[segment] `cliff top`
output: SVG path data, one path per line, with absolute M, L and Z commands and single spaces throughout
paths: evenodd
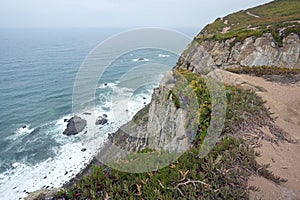
M 265 32 L 270 32 L 274 35 L 278 37 L 282 36 L 287 35 L 291 32 L 295 32 L 299 33 L 300 27 L 300 0 L 276 0 L 266 4 L 245 10 L 244 10 L 228 15 L 222 18 L 218 18 L 212 23 L 207 25 L 196 38 L 201 40 L 210 39 L 221 40 L 236 37 L 240 37 L 259 36 Z

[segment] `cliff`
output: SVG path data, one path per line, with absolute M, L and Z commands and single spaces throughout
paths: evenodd
M 205 73 L 214 69 L 221 68 L 219 69 L 233 68 L 247 66 L 274 66 L 284 68 L 289 68 L 293 69 L 296 68 L 300 69 L 300 42 L 299 35 L 295 33 L 291 33 L 287 36 L 282 38 L 282 46 L 277 45 L 275 40 L 271 33 L 264 33 L 261 37 L 252 36 L 248 37 L 241 41 L 236 42 L 235 37 L 221 41 L 213 40 L 205 40 L 200 42 L 196 40 L 192 42 L 188 48 L 188 51 L 181 56 L 179 61 L 176 67 L 187 69 L 196 73 Z
M 205 73 L 214 69 L 219 68 L 224 69 L 233 67 L 254 66 L 274 66 L 295 69 L 300 67 L 300 42 L 299 38 L 300 28 L 300 3 L 296 0 L 277 0 L 268 4 L 245 10 L 240 11 L 218 19 L 211 24 L 207 25 L 194 39 L 185 52 L 182 54 L 176 67 L 186 69 L 198 73 Z
M 132 121 L 122 127 L 114 139 L 117 144 L 123 146 L 127 146 L 127 149 L 138 150 L 145 148 L 172 150 L 181 151 L 189 146 L 195 140 L 197 129 L 187 132 L 185 129 L 187 123 L 191 123 L 185 120 L 190 112 L 183 107 L 178 106 L 183 99 L 178 98 L 178 102 L 174 102 L 174 96 L 170 95 L 170 91 L 174 90 L 176 81 L 173 74 L 179 69 L 184 69 L 197 74 L 205 75 L 234 86 L 243 86 L 247 89 L 257 89 L 259 86 L 254 87 L 242 81 L 237 75 L 217 69 L 227 69 L 248 67 L 263 66 L 293 69 L 300 69 L 300 12 L 300 2 L 296 0 L 277 0 L 268 4 L 245 10 L 234 13 L 222 18 L 218 18 L 215 22 L 206 26 L 194 39 L 180 57 L 178 62 L 174 69 L 173 73 L 166 75 L 158 88 L 154 90 L 151 103 L 134 117 Z M 185 147 L 180 146 L 178 140 L 184 141 Z M 185 102 L 184 105 L 191 105 L 191 102 Z M 136 135 L 129 134 L 134 131 Z M 195 107 L 194 110 L 200 109 Z

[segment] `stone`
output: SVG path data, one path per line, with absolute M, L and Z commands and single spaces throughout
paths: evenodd
M 86 126 L 87 122 L 86 120 L 81 118 L 77 116 L 72 117 L 70 120 L 66 121 L 68 122 L 67 127 L 63 133 L 63 134 L 68 136 L 75 135 L 79 133 L 84 130 L 84 129 Z
M 283 38 L 283 42 L 282 46 L 278 46 L 274 41 L 274 39 L 270 33 L 265 33 L 261 36 L 256 38 L 254 37 L 247 37 L 244 41 L 235 43 L 232 39 L 221 41 L 208 40 L 200 43 L 196 42 L 192 42 L 188 47 L 190 50 L 182 54 L 176 67 L 186 69 L 197 73 L 206 74 L 217 68 L 225 68 L 229 66 L 237 66 L 241 67 L 246 66 L 274 66 L 286 68 L 296 68 L 300 69 L 300 37 L 296 34 L 292 33 Z
M 50 190 L 48 189 L 43 189 L 33 192 L 29 193 L 29 195 L 23 199 L 25 199 L 25 200 L 42 199 L 48 200 L 53 199 L 55 199 L 56 194 L 61 190 L 58 188 L 54 188 Z M 46 188 L 48 187 L 49 189 L 49 186 L 45 186 L 42 188 Z
M 109 121 L 107 119 L 101 116 L 100 116 L 96 119 L 96 123 L 94 124 L 99 125 L 104 125 Z
M 215 80 L 219 81 L 228 85 L 234 86 L 238 86 L 244 83 L 245 83 L 245 79 L 244 81 L 238 74 L 236 74 L 226 71 L 220 69 L 216 69 L 207 74 L 207 77 L 213 78 Z

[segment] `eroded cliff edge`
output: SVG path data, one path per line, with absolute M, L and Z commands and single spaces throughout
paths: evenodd
M 277 45 L 275 40 L 271 33 L 265 33 L 260 37 L 252 36 L 248 37 L 241 41 L 236 42 L 236 37 L 220 41 L 208 40 L 201 41 L 195 40 L 191 43 L 186 51 L 181 56 L 177 65 L 178 68 L 184 68 L 196 73 L 204 73 L 218 68 L 222 69 L 249 66 L 272 66 L 288 68 L 292 69 L 296 68 L 300 69 L 300 41 L 298 33 L 291 33 L 282 39 L 282 46 Z

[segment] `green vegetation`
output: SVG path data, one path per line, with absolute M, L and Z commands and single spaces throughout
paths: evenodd
M 68 189 L 64 189 L 58 193 L 57 198 L 64 197 L 75 199 L 109 199 L 173 199 L 177 198 L 184 199 L 247 199 L 249 190 L 259 190 L 256 188 L 247 186 L 247 179 L 252 174 L 262 175 L 277 183 L 284 181 L 267 170 L 268 165 L 259 165 L 255 160 L 256 153 L 252 150 L 241 140 L 230 137 L 224 137 L 205 158 L 198 158 L 197 154 L 200 149 L 194 148 L 183 154 L 178 160 L 166 167 L 158 171 L 138 174 L 126 173 L 115 170 L 105 166 L 97 167 L 95 166 L 91 175 L 83 178 L 75 185 Z
M 242 66 L 244 67 L 233 68 L 229 68 L 225 70 L 235 73 L 242 74 L 247 74 L 265 78 L 265 79 L 269 81 L 273 81 L 283 83 L 294 83 L 300 81 L 300 69 L 296 69 L 282 68 L 271 66 L 255 66 L 251 67 L 247 66 Z
M 225 136 L 219 141 L 208 155 L 203 158 L 198 157 L 201 146 L 201 142 L 209 125 L 211 109 L 210 95 L 204 78 L 186 70 L 178 70 L 187 80 L 189 84 L 196 94 L 200 105 L 199 110 L 199 130 L 196 134 L 201 134 L 193 147 L 170 165 L 158 170 L 152 172 L 136 174 L 123 172 L 115 170 L 107 166 L 94 166 L 92 174 L 83 178 L 70 188 L 63 189 L 57 194 L 57 198 L 65 197 L 71 199 L 174 199 L 178 198 L 183 199 L 248 199 L 250 190 L 258 190 L 258 188 L 252 187 L 248 187 L 247 182 L 250 175 L 254 174 L 263 176 L 276 183 L 280 183 L 285 181 L 268 170 L 269 165 L 261 165 L 256 162 L 255 157 L 259 155 L 248 146 L 247 142 L 231 136 Z M 250 91 L 234 87 L 226 87 L 228 104 L 227 117 L 223 133 L 226 134 L 229 129 L 234 130 L 239 123 L 244 122 L 243 115 L 250 112 L 259 115 L 268 111 L 262 106 L 262 100 Z M 150 155 L 154 153 L 161 153 L 147 148 L 138 152 L 146 155 Z M 131 155 L 133 159 L 135 155 Z
M 144 123 L 142 122 L 146 123 L 148 120 L 149 115 L 148 117 L 148 115 L 150 106 L 150 104 L 147 105 L 142 109 L 139 111 L 134 115 L 132 120 L 137 124 Z
M 270 66 L 254 66 L 252 67 L 246 66 L 242 67 L 234 68 L 229 68 L 225 70 L 235 73 L 242 74 L 248 74 L 261 77 L 261 76 L 268 75 L 277 75 L 288 76 L 293 75 L 300 74 L 300 69 L 296 69 L 282 68 Z
M 171 90 L 170 89 L 168 96 L 169 99 L 171 97 L 173 101 L 176 108 L 178 109 L 182 106 L 181 105 L 180 101 L 177 95 Z
M 195 142 L 194 140 L 195 144 L 197 144 L 202 143 L 206 135 L 207 131 L 208 128 L 210 124 L 211 104 L 211 99 L 209 91 L 207 87 L 205 78 L 197 74 L 191 72 L 187 70 L 180 69 L 176 69 L 187 81 L 189 85 L 192 89 L 197 99 L 199 107 L 199 111 L 197 113 L 199 117 L 198 122 L 198 129 L 196 133 Z
M 293 32 L 294 33 L 300 33 L 300 28 L 299 24 L 300 16 L 300 0 L 276 0 L 264 5 L 249 9 L 240 11 L 229 15 L 223 18 L 219 18 L 213 23 L 208 25 L 204 28 L 199 36 L 195 38 L 196 41 L 201 42 L 205 40 L 215 40 L 220 41 L 236 37 L 235 42 L 241 41 L 247 37 L 253 36 L 258 37 L 267 32 L 272 34 L 275 40 L 279 46 L 282 45 L 282 38 Z M 223 33 L 224 28 L 229 29 Z

